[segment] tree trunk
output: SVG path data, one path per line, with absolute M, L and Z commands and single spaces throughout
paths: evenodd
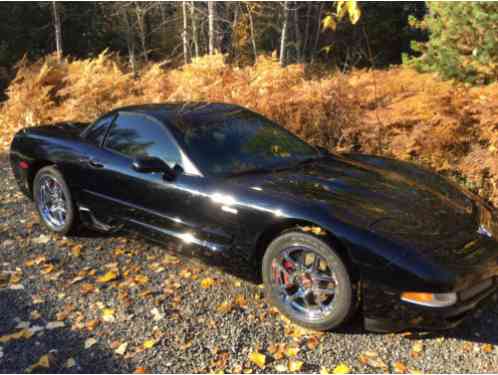
M 318 52 L 318 48 L 320 35 L 321 29 L 321 24 L 323 12 L 323 7 L 325 6 L 321 2 L 318 14 L 317 23 L 317 27 L 314 44 L 311 57 L 311 62 L 315 62 L 314 61 Z
M 208 38 L 209 54 L 212 55 L 214 54 L 214 23 L 214 12 L 215 14 L 214 5 L 215 5 L 213 1 L 208 1 L 208 26 L 209 24 L 208 33 Z
M 295 4 L 296 8 L 294 10 L 294 23 L 296 42 L 296 52 L 298 64 L 302 62 L 302 37 L 299 22 L 299 7 L 297 3 Z
M 135 7 L 137 20 L 137 24 L 139 29 L 139 36 L 141 44 L 142 50 L 142 54 L 145 62 L 148 62 L 148 58 L 147 37 L 147 30 L 145 20 L 145 12 L 140 6 L 137 2 Z
M 186 1 L 182 1 L 183 24 L 182 39 L 183 43 L 183 47 L 184 63 L 188 64 L 189 60 L 188 51 L 188 42 L 187 31 L 188 25 L 187 12 L 187 8 Z
M 247 8 L 250 25 L 251 38 L 251 42 L 254 55 L 254 62 L 257 63 L 257 50 L 255 36 L 254 23 L 253 19 L 252 12 L 249 5 L 247 4 L 246 3 Z
M 129 61 L 130 67 L 133 73 L 133 76 L 136 77 L 137 75 L 136 61 L 135 50 L 135 36 L 133 31 L 133 27 L 130 20 L 128 12 L 126 8 L 122 8 L 123 16 L 123 20 L 125 21 L 126 37 L 128 52 Z
M 306 58 L 308 45 L 310 30 L 310 24 L 311 12 L 313 5 L 313 4 L 308 3 L 307 6 L 306 21 L 305 30 L 305 34 L 302 49 L 302 56 L 306 62 Z
M 195 1 L 191 1 L 191 5 L 190 9 L 191 13 L 192 33 L 192 37 L 194 46 L 194 53 L 196 58 L 200 57 L 199 56 L 199 46 L 197 28 L 196 12 L 195 5 Z
M 285 67 L 286 63 L 286 48 L 287 38 L 288 16 L 288 5 L 287 1 L 285 1 L 283 7 L 284 15 L 284 19 L 282 27 L 281 37 L 280 52 L 280 65 Z
M 63 55 L 62 33 L 62 29 L 61 20 L 58 8 L 60 6 L 62 6 L 62 3 L 58 4 L 57 3 L 56 1 L 53 1 L 52 4 L 54 21 L 56 46 L 57 56 L 59 60 L 60 61 Z

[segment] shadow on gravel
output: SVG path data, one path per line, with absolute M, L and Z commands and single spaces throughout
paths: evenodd
M 52 373 L 86 373 L 127 372 L 134 371 L 130 364 L 125 360 L 104 347 L 97 336 L 97 342 L 88 349 L 84 349 L 85 341 L 92 336 L 87 336 L 78 331 L 72 331 L 69 326 L 49 330 L 45 329 L 38 332 L 28 338 L 22 338 L 0 343 L 0 373 L 18 373 L 25 372 L 43 356 L 49 354 L 50 367 L 33 369 L 35 373 L 43 372 Z M 25 322 L 29 322 L 30 326 L 46 327 L 47 322 L 51 319 L 55 320 L 55 313 L 47 303 L 33 305 L 30 296 L 23 290 L 0 289 L 0 337 L 20 331 L 16 326 Z M 42 316 L 36 320 L 30 319 L 30 315 L 36 309 Z M 74 359 L 75 365 L 67 369 L 65 365 L 70 358 Z

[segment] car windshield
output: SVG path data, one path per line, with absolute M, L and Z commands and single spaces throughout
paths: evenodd
M 184 117 L 175 124 L 175 131 L 184 145 L 188 154 L 203 171 L 216 176 L 231 176 L 255 172 L 265 172 L 289 167 L 297 163 L 317 158 L 320 154 L 317 150 L 286 130 L 260 115 L 246 110 L 237 110 L 218 114 L 213 114 L 190 121 Z

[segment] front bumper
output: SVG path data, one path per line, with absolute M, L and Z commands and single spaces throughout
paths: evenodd
M 365 329 L 376 332 L 396 332 L 410 330 L 441 330 L 453 328 L 459 324 L 474 310 L 490 301 L 498 289 L 498 279 L 493 277 L 491 284 L 479 284 L 467 290 L 458 293 L 458 301 L 452 306 L 441 308 L 427 307 L 418 305 L 400 300 L 400 292 L 387 289 L 381 286 L 366 282 L 363 289 L 363 309 Z

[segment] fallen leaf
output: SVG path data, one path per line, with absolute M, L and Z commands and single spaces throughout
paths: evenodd
M 17 340 L 22 338 L 27 339 L 29 339 L 34 334 L 26 328 L 11 334 L 0 336 L 0 343 L 7 343 L 13 340 Z
M 143 275 L 136 275 L 134 278 L 134 280 L 137 284 L 142 285 L 143 285 L 149 282 L 149 278 L 147 276 Z
M 97 320 L 90 320 L 85 323 L 86 330 L 87 329 L 89 331 L 93 331 L 99 323 L 99 321 Z
M 34 311 L 31 311 L 30 315 L 30 319 L 32 320 L 36 320 L 40 319 L 41 315 L 37 310 L 32 310 Z
M 393 366 L 394 368 L 394 372 L 397 373 L 406 373 L 408 370 L 407 366 L 403 363 L 398 361 L 396 362 L 395 362 Z
M 44 234 L 43 234 L 38 237 L 33 239 L 32 238 L 32 243 L 37 244 L 45 244 L 49 242 L 50 241 L 50 237 Z
M 494 348 L 492 344 L 486 343 L 488 344 L 484 344 L 482 347 L 483 352 L 488 353 L 489 353 L 493 352 Z
M 275 369 L 277 372 L 286 373 L 290 370 L 289 369 L 287 365 L 283 364 L 277 364 L 276 366 L 275 364 Z
M 348 374 L 350 373 L 350 369 L 346 364 L 342 363 L 341 363 L 333 370 L 333 374 Z
M 148 372 L 145 368 L 141 367 L 139 367 L 135 369 L 133 373 L 136 374 L 146 374 Z
M 55 268 L 53 264 L 49 263 L 42 268 L 40 272 L 43 274 L 48 274 L 54 271 Z
M 217 308 L 217 311 L 220 313 L 227 313 L 231 311 L 233 307 L 232 303 L 228 302 L 230 301 L 225 300 L 224 302 L 220 304 Z
M 102 314 L 101 316 L 103 321 L 108 322 L 113 322 L 115 321 L 114 310 L 109 308 L 105 308 L 102 310 Z
M 94 292 L 95 291 L 95 287 L 93 284 L 89 283 L 82 283 L 80 287 L 80 293 L 84 295 L 86 295 Z
M 143 344 L 143 346 L 145 349 L 149 349 L 155 346 L 156 342 L 154 339 L 148 339 L 150 340 L 145 340 Z
M 156 321 L 162 320 L 162 319 L 166 316 L 162 313 L 156 307 L 151 310 L 151 314 L 153 315 L 153 320 Z
M 192 346 L 192 341 L 188 341 L 184 343 L 180 345 L 179 346 L 180 350 L 184 351 L 188 349 Z
M 285 355 L 288 357 L 294 357 L 298 354 L 299 350 L 299 348 L 294 346 L 289 346 L 285 351 Z
M 48 368 L 50 367 L 50 363 L 49 356 L 48 354 L 41 356 L 38 361 L 26 369 L 26 372 L 32 372 L 34 369 L 39 368 Z
M 262 369 L 265 368 L 266 362 L 266 357 L 265 355 L 258 352 L 259 351 L 254 351 L 249 354 L 249 360 L 253 363 L 257 365 L 258 367 Z
M 201 282 L 201 287 L 206 289 L 209 288 L 214 285 L 215 282 L 213 278 L 207 277 L 209 278 L 204 278 Z
M 76 257 L 80 257 L 81 253 L 82 245 L 80 244 L 76 245 L 75 244 L 72 248 L 71 246 L 71 252 L 72 256 Z
M 76 362 L 74 358 L 68 358 L 64 365 L 65 368 L 71 368 L 76 366 Z
M 127 349 L 128 343 L 125 342 L 118 346 L 116 350 L 115 349 L 115 353 L 120 355 L 124 355 Z
M 84 344 L 84 348 L 87 349 L 88 349 L 97 343 L 97 340 L 94 338 L 89 338 L 85 340 Z
M 329 369 L 325 367 L 321 367 L 320 370 L 320 374 L 323 375 L 329 375 L 330 373 Z
M 106 283 L 117 279 L 118 278 L 118 274 L 116 272 L 112 271 L 108 271 L 107 273 L 103 275 L 98 277 L 97 280 L 100 283 Z
M 240 294 L 235 297 L 235 304 L 239 306 L 240 308 L 245 309 L 247 308 L 247 301 L 244 295 Z
M 417 358 L 421 356 L 423 351 L 423 345 L 421 342 L 417 342 L 412 346 L 410 354 L 413 359 Z
M 359 359 L 362 364 L 370 366 L 376 368 L 382 368 L 384 369 L 388 367 L 378 355 L 376 352 L 371 351 L 367 351 L 360 354 Z
M 304 363 L 303 361 L 295 360 L 290 360 L 289 363 L 288 368 L 289 366 L 289 371 L 294 372 L 299 372 L 301 369 Z
M 306 342 L 306 346 L 307 346 L 309 350 L 315 350 L 318 346 L 320 344 L 320 340 L 315 336 L 311 336 Z
M 63 328 L 65 325 L 63 321 L 53 321 L 48 323 L 47 323 L 45 328 L 48 330 L 56 329 L 59 328 Z

